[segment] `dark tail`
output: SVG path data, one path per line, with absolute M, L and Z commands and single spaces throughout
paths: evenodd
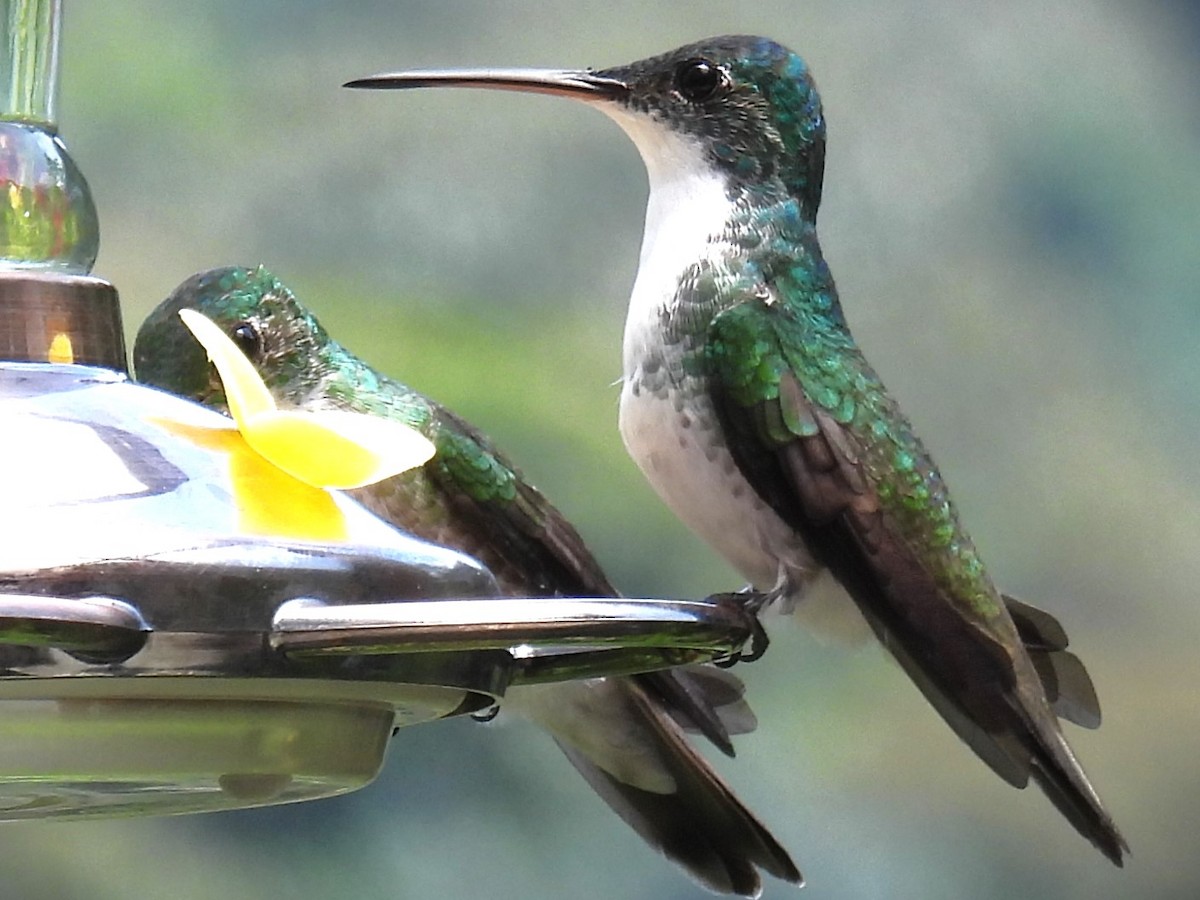
M 1130 852 L 1128 846 L 1057 726 L 1041 727 L 1036 723 L 1030 725 L 1041 745 L 1033 754 L 1031 775 L 1054 805 L 1076 829 L 1118 867 L 1123 866 L 1124 856 Z
M 756 897 L 763 891 L 759 869 L 798 886 L 804 882 L 791 857 L 752 812 L 746 808 L 703 757 L 690 746 L 682 730 L 657 700 L 631 679 L 620 679 L 611 683 L 619 693 L 626 721 L 637 730 L 638 744 L 652 748 L 657 765 L 670 776 L 674 789 L 664 792 L 646 790 L 615 777 L 562 737 L 556 738 L 569 759 L 607 804 L 651 845 L 682 867 L 704 887 L 717 893 Z
M 1038 744 L 1032 751 L 1031 775 L 1054 805 L 1074 827 L 1116 865 L 1121 866 L 1129 848 L 1052 717 L 1029 712 L 1042 706 L 1041 697 L 1021 697 L 1018 688 L 1019 714 L 1024 716 Z M 1068 638 L 1060 623 L 1048 613 L 1006 595 L 1002 597 L 1013 619 L 1053 714 L 1089 728 L 1097 728 L 1101 720 L 1100 707 L 1092 681 L 1081 661 L 1067 650 Z
M 804 883 L 790 855 L 691 745 L 668 702 L 639 678 L 598 678 L 585 682 L 524 686 L 509 692 L 504 707 L 545 728 L 600 797 L 651 846 L 686 869 L 693 878 L 715 893 L 757 896 L 763 891 L 760 870 L 795 884 Z M 715 709 L 739 707 L 740 685 L 736 679 L 724 679 L 727 690 L 702 689 L 699 683 L 690 684 L 696 698 L 708 697 L 702 706 L 717 702 L 707 715 L 732 734 L 739 731 L 738 715 L 722 719 Z M 695 724 L 690 715 L 682 715 L 689 727 Z M 721 693 L 729 703 L 719 703 Z

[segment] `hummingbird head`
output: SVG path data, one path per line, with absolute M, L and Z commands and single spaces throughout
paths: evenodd
M 802 57 L 766 38 L 753 36 L 725 36 L 699 41 L 658 56 L 602 70 L 491 69 L 414 71 L 380 75 L 349 82 L 347 87 L 404 88 L 435 86 L 464 86 L 554 94 L 592 103 L 616 120 L 636 144 L 649 171 L 651 186 L 700 171 L 714 172 L 723 178 L 731 197 L 764 194 L 775 200 L 783 193 L 796 199 L 805 213 L 814 217 L 820 200 L 825 150 L 825 126 L 819 95 Z
M 663 162 L 651 159 L 676 141 L 691 146 L 707 165 L 721 173 L 736 192 L 788 193 L 814 215 L 820 200 L 825 150 L 825 128 L 820 99 L 808 68 L 800 56 L 769 39 L 752 36 L 725 36 L 694 43 L 656 57 L 598 72 L 601 77 L 618 80 L 628 87 L 606 111 L 630 134 L 650 168 Z
M 226 408 L 223 386 L 203 347 L 190 332 L 178 314 L 181 309 L 191 309 L 203 314 L 220 327 L 249 359 L 278 400 L 287 400 L 286 393 L 302 384 L 304 373 L 310 371 L 327 339 L 318 322 L 301 306 L 289 289 L 263 267 L 219 267 L 189 277 L 149 315 L 140 328 L 134 346 L 134 365 L 138 380 L 222 410 Z

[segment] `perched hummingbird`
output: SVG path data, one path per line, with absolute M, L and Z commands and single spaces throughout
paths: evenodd
M 187 279 L 144 322 L 135 341 L 135 369 L 140 380 L 224 410 L 224 393 L 219 378 L 178 314 L 181 309 L 195 309 L 223 328 L 253 363 L 281 407 L 346 410 L 398 419 L 420 430 L 436 447 L 435 457 L 423 467 L 349 493 L 390 523 L 421 537 L 471 554 L 490 567 L 505 592 L 513 596 L 618 596 L 575 529 L 479 431 L 434 401 L 379 373 L 335 342 L 281 282 L 264 269 L 229 267 L 205 272 Z M 640 835 L 713 891 L 757 897 L 762 889 L 757 868 L 799 885 L 802 877 L 784 849 L 688 742 L 675 716 L 702 731 L 732 756 L 729 736 L 755 727 L 738 680 L 711 666 L 694 666 L 668 673 L 514 688 L 503 704 L 546 728 L 589 783 Z
M 1062 735 L 1058 715 L 1094 728 L 1100 717 L 1091 683 L 1056 621 L 999 593 L 962 525 L 934 463 L 850 334 L 816 231 L 825 153 L 825 120 L 810 70 L 797 54 L 762 36 L 725 36 L 691 44 L 660 56 L 604 70 L 435 70 L 385 74 L 350 82 L 349 87 L 404 88 L 445 85 L 537 92 L 583 100 L 612 117 L 635 142 L 648 171 L 650 189 L 642 248 L 624 333 L 620 431 L 629 452 L 667 505 L 765 595 L 790 610 L 819 572 L 827 569 L 842 584 L 878 637 L 956 733 L 1002 778 L 1020 788 L 1032 777 L 1077 829 L 1118 866 L 1128 848 Z

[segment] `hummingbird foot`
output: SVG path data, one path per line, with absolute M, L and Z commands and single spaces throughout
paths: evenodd
M 749 614 L 751 631 L 748 643 L 749 651 L 738 650 L 719 660 L 713 663 L 722 668 L 728 668 L 738 663 L 748 663 L 756 661 L 764 655 L 770 643 L 770 639 L 760 619 L 761 610 L 771 603 L 775 596 L 774 592 L 761 592 L 748 585 L 738 591 L 730 593 L 715 595 L 709 599 L 718 602 L 734 602 Z
M 774 594 L 759 592 L 748 588 L 739 593 L 744 597 L 743 608 L 750 614 L 752 631 L 749 643 L 750 648 L 749 652 L 740 654 L 740 661 L 748 663 L 756 661 L 764 655 L 770 644 L 770 639 L 761 621 L 761 610 L 772 602 Z

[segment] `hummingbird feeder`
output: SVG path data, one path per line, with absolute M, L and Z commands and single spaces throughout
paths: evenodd
M 402 727 L 491 708 L 512 685 L 645 671 L 734 653 L 750 635 L 750 620 L 736 605 L 710 601 L 500 597 L 493 575 L 467 556 L 403 535 L 342 494 L 302 483 L 273 467 L 230 433 L 225 418 L 189 401 L 136 384 L 129 376 L 117 290 L 90 272 L 98 250 L 98 219 L 86 181 L 57 134 L 55 107 L 61 0 L 10 0 L 4 4 L 0 102 L 0 534 L 0 820 L 195 812 L 311 799 L 361 788 L 378 774 L 390 736 Z

